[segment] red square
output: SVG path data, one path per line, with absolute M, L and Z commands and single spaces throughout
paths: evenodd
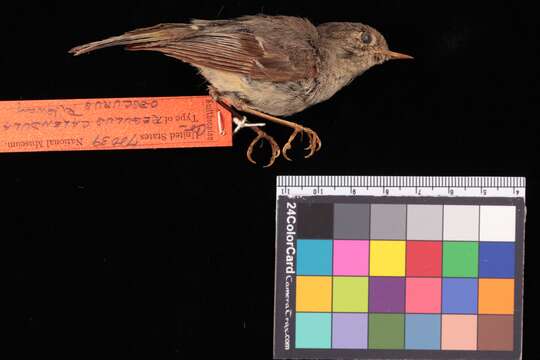
M 425 277 L 441 277 L 442 267 L 442 241 L 407 241 L 406 276 Z

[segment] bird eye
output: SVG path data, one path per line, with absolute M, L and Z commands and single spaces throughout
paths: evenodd
M 367 44 L 371 44 L 373 40 L 373 39 L 372 35 L 368 32 L 365 32 L 361 35 L 361 39 L 362 43 Z

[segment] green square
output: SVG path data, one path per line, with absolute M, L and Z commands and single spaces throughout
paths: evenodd
M 459 242 L 449 241 L 443 243 L 443 277 L 472 277 L 470 278 L 478 277 L 478 248 L 479 250 L 478 242 Z
M 295 347 L 299 349 L 301 348 L 310 349 L 327 349 L 331 348 L 331 313 L 296 313 L 296 334 Z
M 368 312 L 368 277 L 334 277 L 333 282 L 333 299 L 332 303 L 334 312 Z
M 404 349 L 405 314 L 369 314 L 369 340 L 368 349 Z

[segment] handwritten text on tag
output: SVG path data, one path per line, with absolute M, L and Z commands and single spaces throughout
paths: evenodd
M 232 145 L 232 121 L 231 114 L 207 96 L 187 97 L 124 98 L 102 99 L 11 101 L 0 102 L 0 152 L 64 151 L 196 147 L 223 147 Z

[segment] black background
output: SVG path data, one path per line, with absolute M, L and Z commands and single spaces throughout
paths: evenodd
M 461 2 L 379 1 L 335 2 L 273 1 L 266 4 L 255 1 L 151 1 L 111 2 L 70 2 L 45 1 L 4 4 L 1 11 L 0 100 L 145 96 L 204 95 L 207 86 L 192 67 L 154 53 L 128 53 L 120 49 L 110 49 L 79 58 L 70 57 L 66 51 L 75 45 L 162 22 L 184 22 L 191 18 L 217 19 L 257 13 L 297 15 L 310 18 L 316 24 L 328 21 L 357 21 L 372 25 L 383 33 L 392 49 L 416 56 L 414 61 L 390 62 L 372 69 L 330 100 L 291 117 L 319 131 L 324 147 L 313 159 L 303 160 L 299 151 L 293 153 L 298 161 L 289 163 L 282 159 L 270 170 L 249 164 L 244 155 L 252 133 L 241 131 L 232 149 L 162 150 L 0 155 L 0 195 L 2 238 L 14 288 L 6 290 L 7 296 L 14 297 L 16 324 L 14 331 L 19 356 L 122 356 L 134 358 L 198 358 L 212 355 L 245 358 L 272 358 L 275 176 L 279 174 L 354 175 L 481 175 L 526 176 L 528 181 L 527 261 L 537 250 L 537 214 L 539 129 L 537 104 L 539 99 L 539 27 L 536 13 L 523 2 L 493 2 L 482 4 Z M 530 320 L 534 304 L 526 285 L 525 327 Z M 282 141 L 288 139 L 288 130 L 271 126 L 267 128 Z M 525 349 L 531 348 L 529 338 L 525 332 Z M 265 160 L 263 149 L 258 159 Z

